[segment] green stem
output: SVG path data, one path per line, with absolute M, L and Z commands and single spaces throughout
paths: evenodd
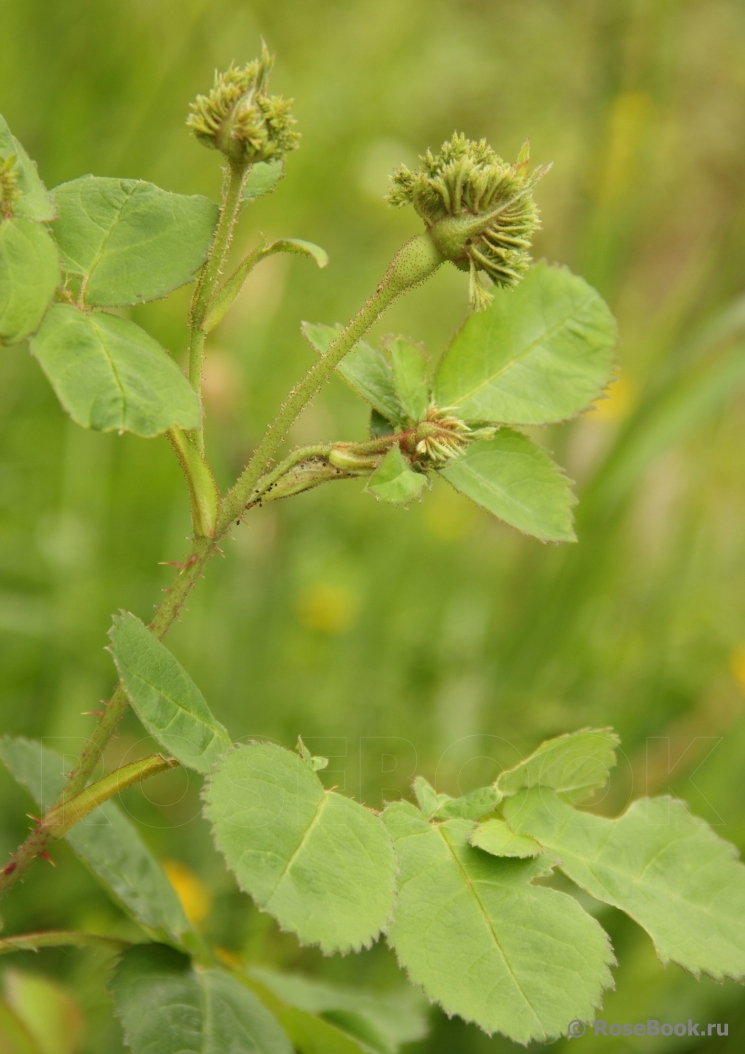
M 209 305 L 225 265 L 241 205 L 243 188 L 250 166 L 244 161 L 229 159 L 222 205 L 214 239 L 206 262 L 194 293 L 190 314 L 189 379 L 195 390 L 201 395 L 204 349 L 206 333 L 203 326 Z M 203 430 L 201 425 L 196 434 L 196 444 L 201 453 L 204 449 Z
M 67 946 L 82 946 L 107 948 L 113 953 L 120 952 L 131 946 L 130 942 L 107 936 L 74 931 L 45 931 L 10 936 L 0 940 L 0 954 L 31 950 L 35 951 L 41 948 Z
M 96 727 L 80 753 L 77 764 L 70 775 L 62 792 L 52 806 L 51 811 L 67 803 L 84 789 L 129 703 L 127 694 L 120 681 Z M 163 638 L 178 615 L 191 589 L 201 575 L 204 565 L 215 550 L 214 539 L 200 538 L 195 540 L 190 554 L 181 566 L 178 577 L 157 610 L 150 628 L 159 639 Z M 37 857 L 44 853 L 54 835 L 42 824 L 34 828 L 6 866 L 0 870 L 0 898 L 6 895 Z
M 100 805 L 134 784 L 178 766 L 179 762 L 174 758 L 166 758 L 159 754 L 155 754 L 126 765 L 103 777 L 83 790 L 74 797 L 52 808 L 45 815 L 41 825 L 47 830 L 51 837 L 57 839 L 64 836 L 69 830 Z
M 76 772 L 68 781 L 64 791 L 14 855 L 10 863 L 0 870 L 0 897 L 5 896 L 38 856 L 44 854 L 50 842 L 63 835 L 81 819 L 100 804 L 126 787 L 147 777 L 174 767 L 178 762 L 156 755 L 124 767 L 85 789 L 86 775 L 80 794 L 71 791 L 87 768 L 89 774 L 99 757 L 101 745 L 106 743 L 102 726 L 107 729 L 109 739 L 115 726 L 111 719 L 105 725 L 103 719 L 96 728 L 95 741 L 99 746 L 97 750 L 87 752 L 85 764 L 82 752 Z M 112 709 L 118 693 L 125 699 L 116 719 L 118 721 L 127 703 L 126 696 L 120 684 L 105 715 L 107 718 Z M 86 746 L 91 747 L 92 739 Z
M 178 615 L 189 593 L 220 540 L 247 506 L 270 487 L 298 461 L 312 456 L 307 450 L 296 451 L 267 474 L 267 466 L 291 425 L 343 358 L 393 301 L 406 291 L 425 281 L 445 260 L 428 234 L 422 234 L 412 239 L 398 251 L 376 291 L 328 349 L 293 390 L 268 429 L 241 476 L 221 504 L 214 537 L 195 537 L 190 554 L 181 567 L 178 577 L 157 610 L 149 629 L 159 638 L 163 638 Z M 239 207 L 247 167 L 231 163 L 221 216 L 212 249 L 195 294 L 191 312 L 192 341 L 189 376 L 196 390 L 200 392 L 204 335 L 201 324 L 226 257 Z M 128 697 L 120 682 L 52 810 L 68 802 L 84 789 L 128 704 Z M 0 873 L 0 897 L 4 896 L 38 856 L 45 851 L 52 835 L 41 823 L 31 833 Z M 197 437 L 197 447 L 203 451 L 203 436 L 201 430 Z M 332 478 L 340 478 L 335 469 Z
M 426 280 L 444 260 L 427 233 L 412 238 L 395 256 L 383 280 L 375 292 L 331 345 L 326 353 L 309 369 L 304 377 L 293 389 L 274 420 L 267 429 L 253 456 L 234 486 L 224 499 L 218 519 L 216 537 L 221 537 L 246 506 L 254 500 L 255 489 L 269 461 L 284 438 L 291 425 L 347 354 L 382 314 L 402 293 Z
M 214 537 L 215 528 L 220 499 L 220 494 L 210 468 L 204 456 L 184 431 L 176 425 L 167 432 L 168 438 L 180 462 L 189 490 L 192 526 L 196 537 Z
M 80 753 L 77 765 L 71 774 L 62 793 L 52 807 L 63 804 L 81 792 L 101 758 L 103 750 L 111 737 L 126 709 L 129 701 L 126 691 L 120 681 L 93 733 Z M 195 540 L 190 554 L 181 566 L 178 577 L 157 610 L 149 629 L 161 640 L 176 618 L 188 594 L 200 575 L 205 564 L 214 550 L 214 540 L 209 538 L 200 538 Z

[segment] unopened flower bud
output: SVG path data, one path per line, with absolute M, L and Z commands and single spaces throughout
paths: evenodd
M 241 69 L 233 66 L 223 73 L 216 72 L 214 86 L 207 96 L 199 95 L 191 105 L 187 125 L 201 142 L 220 151 L 233 161 L 251 163 L 281 157 L 298 146 L 300 135 L 294 131 L 295 121 L 291 113 L 291 100 L 267 94 L 268 77 L 274 60 L 263 44 L 261 57 L 251 62 Z
M 471 275 L 471 302 L 477 308 L 484 307 L 490 297 L 478 282 L 478 272 L 485 272 L 497 286 L 515 285 L 526 273 L 530 260 L 529 250 L 533 233 L 540 226 L 538 209 L 532 194 L 535 183 L 549 169 L 543 168 L 529 173 L 529 147 L 526 142 L 515 164 L 502 161 L 483 139 L 476 143 L 456 133 L 436 157 L 429 151 L 422 157 L 423 169 L 413 172 L 403 165 L 392 176 L 394 186 L 388 196 L 389 203 L 399 206 L 411 204 L 422 218 L 435 245 L 443 256 Z
M 441 464 L 463 453 L 471 438 L 469 426 L 459 419 L 447 408 L 441 409 L 431 404 L 427 412 L 426 419 L 418 425 L 414 438 L 416 456 L 427 459 L 435 465 Z

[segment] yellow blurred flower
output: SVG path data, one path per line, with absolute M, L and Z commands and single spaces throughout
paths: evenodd
M 315 583 L 302 590 L 297 599 L 296 612 L 298 620 L 304 627 L 323 633 L 341 633 L 350 629 L 356 621 L 357 607 L 355 595 L 348 589 L 331 583 Z
M 745 642 L 736 647 L 730 655 L 729 666 L 731 672 L 740 687 L 745 691 Z
M 196 925 L 203 921 L 209 913 L 212 903 L 212 898 L 210 892 L 198 876 L 182 863 L 175 860 L 164 860 L 161 865 L 178 897 L 189 921 Z
M 597 420 L 614 421 L 620 421 L 627 417 L 633 408 L 635 400 L 635 388 L 625 376 L 619 376 L 611 384 L 604 395 L 593 405 L 588 415 Z
M 240 970 L 243 965 L 243 960 L 237 953 L 223 947 L 217 947 L 213 950 L 217 958 L 232 970 Z

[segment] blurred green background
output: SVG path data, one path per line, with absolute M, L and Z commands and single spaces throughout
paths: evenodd
M 448 792 L 467 791 L 551 735 L 588 724 L 616 726 L 625 749 L 601 809 L 622 810 L 632 793 L 678 793 L 723 836 L 745 848 L 745 298 L 745 7 L 737 0 L 150 0 L 0 0 L 0 109 L 51 187 L 85 173 L 144 178 L 179 192 L 219 195 L 219 160 L 186 135 L 187 101 L 210 86 L 214 68 L 254 57 L 262 34 L 278 56 L 272 88 L 294 97 L 303 141 L 276 193 L 253 206 L 238 234 L 236 254 L 257 232 L 313 239 L 330 251 L 331 265 L 321 273 L 303 259 L 274 257 L 253 275 L 237 308 L 213 336 L 206 380 L 210 455 L 223 485 L 236 475 L 286 391 L 312 360 L 298 323 L 345 321 L 375 286 L 395 248 L 419 229 L 414 213 L 385 206 L 386 173 L 459 129 L 512 159 L 527 135 L 535 162 L 555 162 L 537 191 L 544 224 L 534 254 L 566 263 L 606 295 L 621 324 L 620 373 L 609 399 L 581 420 L 540 434 L 579 485 L 578 547 L 546 547 L 497 524 L 442 484 L 410 511 L 381 506 L 348 481 L 251 514 L 196 592 L 169 642 L 234 736 L 269 736 L 291 746 L 300 732 L 315 752 L 331 755 L 328 780 L 372 805 L 404 792 L 417 771 Z M 34 736 L 70 755 L 91 726 L 90 711 L 111 689 L 113 666 L 104 648 L 111 613 L 122 606 L 146 618 L 186 545 L 188 509 L 179 469 L 166 442 L 83 432 L 67 420 L 25 347 L 6 349 L 0 360 L 0 701 L 3 731 Z M 235 955 L 384 989 L 403 982 L 384 946 L 356 958 L 326 960 L 282 934 L 234 889 L 199 818 L 199 787 L 181 771 L 129 793 L 125 803 L 181 886 L 211 939 Z M 602 1014 L 609 1021 L 728 1021 L 729 1039 L 578 1039 L 581 1050 L 741 1050 L 745 1037 L 743 989 L 661 969 L 646 935 L 617 912 L 594 905 L 621 962 Z M 7 932 L 63 925 L 125 932 L 128 924 L 65 847 L 54 849 L 55 873 L 41 861 L 3 908 Z M 13 957 L 15 966 L 61 978 L 86 1019 L 81 1051 L 98 1054 L 122 1049 L 103 984 L 107 963 L 92 952 L 51 952 Z M 375 332 L 405 332 L 439 355 L 466 312 L 466 279 L 450 267 L 394 307 Z M 366 409 L 334 379 L 293 428 L 293 442 L 362 438 Z M 502 1052 L 514 1045 L 433 1012 L 431 1038 L 408 1049 L 423 1054 Z M 180 359 L 185 347 L 188 288 L 133 315 Z M 30 801 L 1 773 L 0 851 L 9 853 L 24 835 Z M 111 746 L 110 765 L 148 749 L 142 730 L 130 716 Z

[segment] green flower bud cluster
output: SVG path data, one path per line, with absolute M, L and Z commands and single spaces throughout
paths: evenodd
M 252 163 L 281 157 L 298 146 L 300 137 L 294 129 L 296 123 L 291 112 L 292 101 L 267 94 L 267 83 L 274 59 L 263 44 L 261 57 L 249 63 L 243 69 L 232 66 L 223 73 L 216 72 L 214 86 L 208 95 L 199 95 L 191 105 L 187 125 L 198 139 L 207 146 L 219 150 L 233 161 Z
M 477 281 L 478 272 L 486 273 L 497 286 L 515 285 L 528 270 L 532 235 L 540 227 L 539 212 L 532 193 L 535 183 L 548 169 L 544 167 L 529 174 L 529 144 L 525 143 L 515 164 L 503 161 L 484 140 L 474 142 L 456 133 L 435 156 L 429 150 L 421 157 L 423 168 L 413 172 L 403 165 L 392 175 L 393 187 L 386 199 L 395 207 L 411 204 L 424 221 L 435 244 L 444 257 L 471 274 L 471 302 L 477 308 L 484 307 L 490 298 Z

